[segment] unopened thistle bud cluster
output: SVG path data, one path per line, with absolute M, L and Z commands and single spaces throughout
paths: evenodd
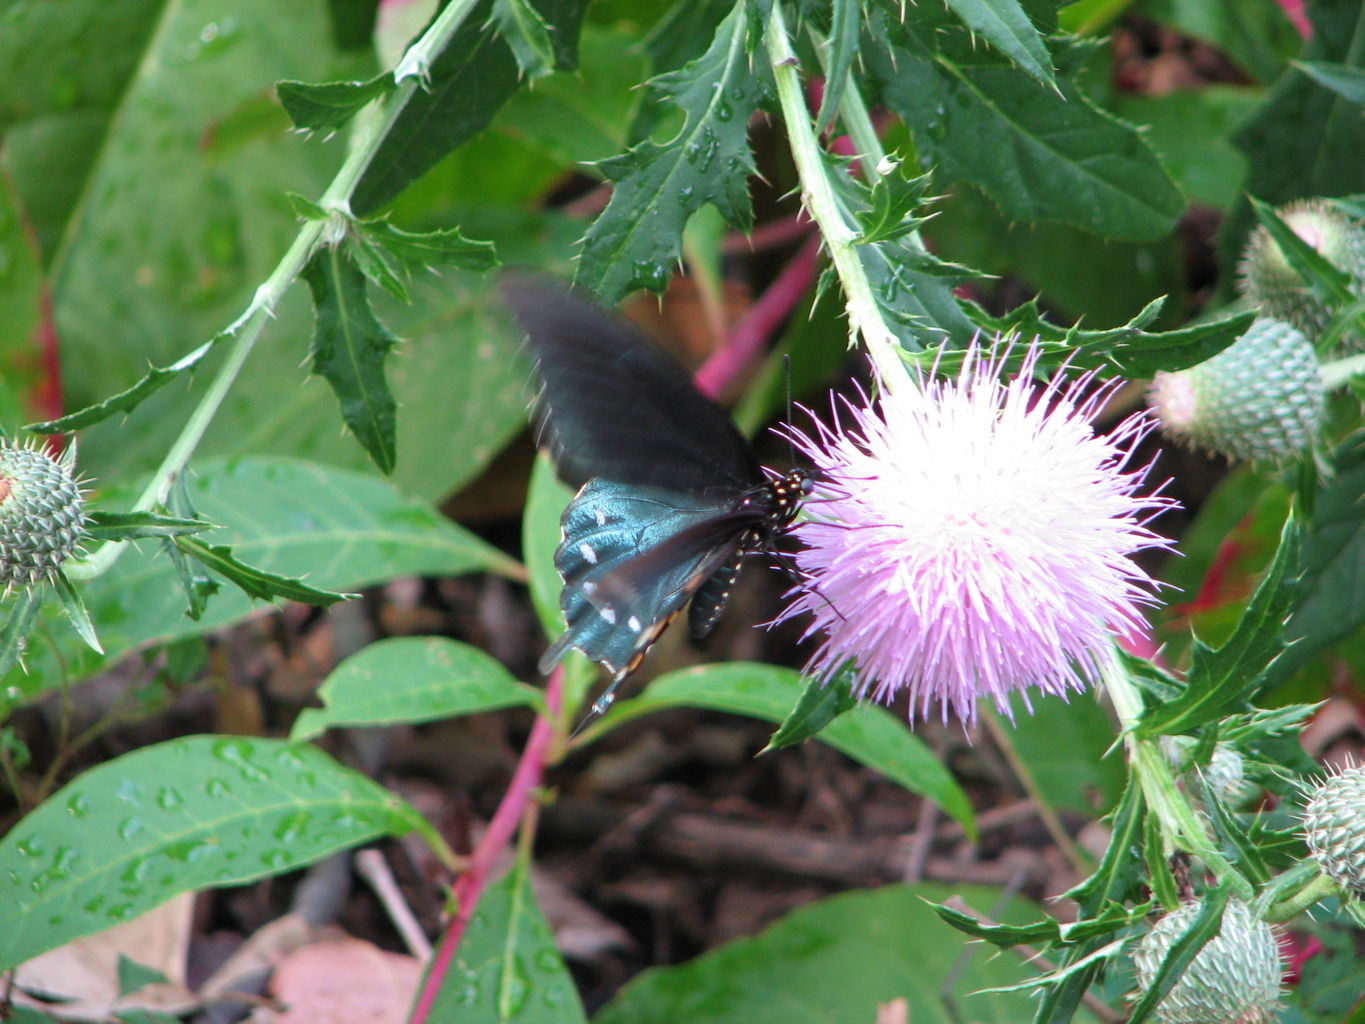
M 1244 335 L 1213 358 L 1182 371 L 1157 373 L 1148 397 L 1167 435 L 1235 460 L 1278 462 L 1307 453 L 1318 435 L 1324 414 L 1324 391 L 1321 371 L 1312 342 L 1299 329 L 1279 320 L 1258 318 Z
M 1343 888 L 1358 896 L 1365 896 L 1365 766 L 1355 766 L 1328 778 L 1313 789 L 1306 806 L 1304 817 L 1304 830 L 1310 852 L 1322 872 Z
M 0 589 L 31 585 L 54 578 L 63 563 L 77 548 L 83 535 L 84 514 L 81 488 L 72 473 L 72 459 L 69 454 L 57 459 L 40 449 L 0 441 Z
M 1267 316 L 1288 322 L 1316 341 L 1332 319 L 1333 311 L 1299 275 L 1266 229 L 1260 226 L 1250 235 L 1240 267 L 1239 287 L 1243 296 Z M 1310 199 L 1291 203 L 1276 212 L 1286 225 L 1330 263 L 1350 277 L 1356 295 L 1365 295 L 1365 230 L 1328 200 Z M 1365 339 L 1354 333 L 1346 338 L 1350 347 L 1359 348 Z
M 1232 899 L 1225 907 L 1219 933 L 1203 946 L 1178 981 L 1157 1006 L 1154 1017 L 1163 1024 L 1267 1024 L 1277 1017 L 1283 966 L 1272 927 L 1253 917 L 1247 905 Z M 1134 954 L 1139 996 L 1147 991 L 1172 946 L 1188 931 L 1202 904 L 1190 901 L 1163 918 L 1144 936 Z

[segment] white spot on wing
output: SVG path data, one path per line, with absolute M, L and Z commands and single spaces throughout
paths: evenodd
M 607 517 L 605 511 L 598 507 L 594 512 L 596 521 L 599 526 L 605 526 L 607 523 Z
M 609 624 L 615 625 L 617 620 L 616 612 L 611 607 L 604 607 L 599 610 L 600 617 Z
M 581 542 L 578 548 L 579 552 L 588 564 L 593 565 L 597 565 L 597 557 L 593 548 L 586 542 Z
M 632 632 L 639 633 L 642 628 L 642 624 L 638 617 L 632 615 L 627 621 L 628 626 Z

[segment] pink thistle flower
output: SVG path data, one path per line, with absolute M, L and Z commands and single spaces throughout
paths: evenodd
M 807 670 L 827 679 L 854 661 L 856 694 L 886 702 L 908 689 L 912 716 L 928 717 L 932 702 L 970 724 L 979 697 L 989 697 L 1009 716 L 1008 694 L 1031 686 L 1056 695 L 1082 689 L 1113 661 L 1115 634 L 1146 632 L 1141 606 L 1152 603 L 1152 581 L 1129 557 L 1142 549 L 1170 547 L 1146 525 L 1173 501 L 1138 493 L 1150 467 L 1123 471 L 1134 447 L 1156 425 L 1148 412 L 1135 413 L 1107 435 L 1096 434 L 1089 423 L 1117 387 L 1086 373 L 1068 383 L 1060 373 L 1045 387 L 1032 383 L 1039 352 L 1031 347 L 1016 378 L 1002 382 L 1002 357 L 985 357 L 973 346 L 956 379 L 910 382 L 859 404 L 843 402 L 852 425 L 815 423 L 813 435 L 791 428 L 790 437 L 813 460 L 815 483 L 805 518 L 792 529 L 806 546 L 795 558 L 803 579 L 779 621 L 810 613 L 806 636 L 825 637 Z

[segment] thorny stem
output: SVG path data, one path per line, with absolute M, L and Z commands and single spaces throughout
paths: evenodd
M 256 291 L 245 311 L 223 332 L 207 343 L 207 347 L 231 338 L 229 352 L 204 395 L 133 508 L 137 511 L 148 511 L 165 500 L 176 477 L 183 472 L 287 289 L 293 284 L 316 249 L 341 225 L 341 218 L 350 215 L 350 200 L 356 187 L 413 94 L 425 82 L 429 68 L 474 6 L 475 0 L 452 0 L 419 40 L 410 47 L 394 73 L 396 87 L 384 104 L 382 117 L 360 129 L 345 161 L 319 201 L 319 206 L 337 215 L 330 221 L 307 221 L 269 277 Z M 107 571 L 121 555 L 127 544 L 107 542 L 89 557 L 68 563 L 66 570 L 70 579 L 91 579 Z M 194 359 L 199 350 L 184 360 Z
M 488 881 L 492 866 L 522 824 L 535 821 L 536 809 L 533 804 L 546 765 L 555 754 L 564 672 L 561 665 L 550 674 L 546 689 L 546 713 L 537 717 L 513 776 L 493 817 L 468 862 L 468 866 L 456 881 L 452 893 L 455 914 L 444 935 L 409 1020 L 411 1024 L 426 1024 L 449 969 Z M 523 836 L 523 842 L 529 843 L 529 837 Z
M 884 385 L 893 389 L 903 382 L 913 382 L 912 376 L 905 371 L 897 338 L 886 323 L 875 300 L 870 282 L 855 249 L 856 233 L 827 176 L 824 160 L 802 93 L 798 61 L 791 45 L 780 4 L 774 4 L 764 36 L 790 145 L 802 187 L 804 204 L 817 224 L 844 290 L 851 334 L 861 337 Z
M 1178 787 L 1170 766 L 1155 741 L 1139 737 L 1136 732 L 1142 709 L 1142 703 L 1136 687 L 1114 659 L 1103 673 L 1102 681 L 1118 715 L 1130 762 L 1136 774 L 1147 805 L 1159 820 L 1162 832 L 1168 842 L 1175 844 L 1199 859 L 1222 882 L 1229 882 L 1235 895 L 1247 901 L 1254 895 L 1251 885 L 1217 848 L 1202 820 Z

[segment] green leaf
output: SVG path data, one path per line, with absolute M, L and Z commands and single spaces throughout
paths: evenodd
M 1051 60 L 1040 34 L 1017 0 L 944 0 L 973 33 L 982 38 L 1038 82 L 1053 83 Z
M 582 1024 L 586 1019 L 575 983 L 562 957 L 554 935 L 537 905 L 527 862 L 519 857 L 508 873 L 488 887 L 466 929 L 427 1019 L 434 1021 L 484 1021 L 502 1024 Z M 440 962 L 443 953 L 439 950 L 433 961 Z
M 117 970 L 119 995 L 124 998 L 150 984 L 161 984 L 169 981 L 166 975 L 158 969 L 144 965 L 130 958 L 125 953 L 119 952 Z
M 1300 567 L 1301 543 L 1299 527 L 1292 516 L 1285 522 L 1275 559 L 1244 612 L 1234 632 L 1223 645 L 1214 650 L 1198 640 L 1193 644 L 1191 665 L 1183 692 L 1174 700 L 1163 703 L 1144 713 L 1137 727 L 1139 737 L 1188 733 L 1241 707 L 1259 687 L 1267 670 L 1284 649 L 1283 625 L 1295 603 Z
M 391 92 L 395 87 L 392 74 L 384 73 L 364 82 L 341 82 L 309 83 L 293 81 L 281 81 L 276 84 L 276 92 L 281 104 L 296 128 L 313 131 L 335 131 L 341 129 L 358 112 L 373 100 Z
M 21 660 L 27 648 L 29 634 L 43 603 L 43 599 L 47 591 L 45 587 L 28 587 L 20 590 L 13 604 L 8 609 L 4 627 L 0 632 L 0 675 L 9 674 Z
M 894 165 L 887 168 L 870 190 L 870 209 L 856 211 L 855 215 L 861 229 L 858 244 L 865 244 L 893 240 L 914 232 L 925 222 L 912 215 L 923 201 L 930 179 L 928 175 L 906 177 L 903 161 L 895 160 Z
M 838 107 L 850 79 L 850 75 L 858 50 L 862 27 L 862 4 L 857 0 L 833 0 L 830 12 L 830 32 L 826 43 L 828 58 L 823 61 L 825 85 L 820 108 L 816 118 L 817 131 L 824 131 L 829 127 L 838 111 Z
M 38 433 L 48 434 L 78 431 L 97 424 L 118 412 L 131 413 L 145 400 L 176 378 L 194 369 L 220 342 L 229 336 L 229 332 L 222 332 L 179 360 L 166 367 L 154 367 L 134 385 L 94 404 L 54 420 L 30 424 L 25 429 Z
M 0 842 L 0 901 L 6 908 L 6 927 L 0 937 L 0 969 L 7 969 L 75 938 L 133 918 L 180 893 L 206 887 L 238 885 L 315 862 L 338 851 L 386 835 L 399 835 L 424 827 L 419 816 L 398 797 L 312 747 L 269 740 L 198 736 L 146 747 L 107 761 L 72 781 L 24 818 Z
M 311 740 L 330 728 L 417 723 L 517 706 L 539 707 L 540 692 L 515 680 L 499 662 L 476 648 L 443 638 L 406 637 L 383 640 L 369 646 L 342 662 L 325 680 L 317 693 L 325 705 L 322 709 L 305 708 L 295 722 L 289 737 L 294 741 Z
M 559 481 L 548 457 L 542 454 L 533 467 L 522 524 L 522 545 L 528 571 L 532 601 L 545 634 L 552 639 L 565 630 L 565 621 L 560 602 L 563 581 L 554 564 L 554 556 L 562 538 L 561 519 L 574 491 Z
M 385 360 L 398 341 L 374 315 L 366 295 L 365 277 L 343 250 L 330 245 L 317 251 L 301 273 L 312 291 L 315 308 L 315 331 L 310 355 L 312 371 L 325 379 L 335 392 L 345 422 L 383 473 L 392 473 L 396 460 L 396 404 L 384 373 Z
M 949 906 L 937 905 L 933 908 L 939 917 L 959 931 L 1005 949 L 1024 944 L 1053 947 L 1083 942 L 1105 937 L 1141 921 L 1151 910 L 1151 905 L 1145 904 L 1130 910 L 1120 903 L 1113 903 L 1105 906 L 1096 916 L 1065 925 L 1050 916 L 1030 924 L 1020 926 L 985 924 L 975 917 Z
M 494 0 L 492 17 L 504 40 L 511 48 L 522 74 L 532 79 L 542 77 L 554 70 L 556 58 L 551 29 L 545 20 L 527 0 Z
M 815 677 L 806 677 L 802 691 L 797 701 L 761 753 L 796 745 L 816 736 L 837 717 L 857 706 L 857 701 L 852 692 L 852 672 L 845 672 L 827 683 Z
M 1121 750 L 1114 750 L 1114 729 L 1109 708 L 1089 694 L 1075 695 L 1069 699 L 1056 695 L 1032 694 L 1026 707 L 1017 695 L 1010 701 L 1015 715 L 1012 722 L 1002 721 L 1000 726 L 1026 767 L 1043 799 L 1052 806 L 1064 808 L 1091 817 L 1097 810 L 1114 806 L 1122 795 L 1127 778 L 1127 766 Z M 998 714 L 993 708 L 983 713 Z
M 1344 195 L 1365 190 L 1365 166 L 1359 156 L 1365 149 L 1365 122 L 1357 105 L 1313 78 L 1306 71 L 1294 69 L 1283 75 L 1267 94 L 1261 108 L 1234 136 L 1234 142 L 1246 153 L 1251 173 L 1242 187 L 1250 194 L 1275 204 L 1299 197 Z M 1302 65 L 1331 64 L 1354 69 L 1363 63 L 1355 41 L 1365 29 L 1365 8 L 1351 2 L 1324 2 L 1307 5 L 1306 11 L 1313 24 L 1313 34 L 1304 44 L 1300 59 Z
M 939 29 L 923 16 L 908 24 L 912 31 L 891 30 L 903 44 L 893 59 L 884 55 L 870 57 L 886 102 L 912 129 L 921 161 L 950 181 L 968 181 L 983 190 L 1013 221 L 1059 221 L 1105 237 L 1145 241 L 1162 237 L 1173 229 L 1186 204 L 1140 132 L 1097 109 L 1069 76 L 1059 76 L 1050 84 L 1022 79 L 1015 68 L 974 47 L 964 33 Z
M 1174 942 L 1150 983 L 1148 988 L 1134 1006 L 1129 1017 L 1129 1024 L 1139 1024 L 1148 1018 L 1161 1000 L 1165 998 L 1206 943 L 1218 934 L 1229 893 L 1227 887 L 1222 887 L 1206 894 L 1198 911 L 1184 934 Z
M 99 641 L 93 624 L 81 598 L 63 572 L 59 571 L 53 577 L 52 582 L 67 616 L 78 634 L 88 647 L 100 655 L 104 653 Z
M 268 572 L 288 577 L 306 576 L 313 587 L 345 592 L 403 575 L 452 575 L 484 569 L 519 578 L 519 565 L 449 521 L 428 504 L 403 497 L 383 478 L 291 460 L 254 458 L 226 462 L 205 460 L 188 479 L 188 493 L 201 518 L 221 524 L 213 538 L 231 546 L 236 556 Z M 0 701 L 0 718 L 16 703 L 34 698 L 64 681 L 77 681 L 136 648 L 203 634 L 259 610 L 245 593 L 230 587 L 214 597 L 197 623 L 186 618 L 172 562 L 129 550 L 105 574 L 82 585 L 82 595 L 99 627 L 108 658 L 97 658 L 63 628 L 34 630 L 27 658 L 28 672 L 10 671 L 4 679 L 6 699 Z M 124 489 L 104 496 L 108 506 L 131 505 L 140 485 L 132 482 Z
M 705 666 L 669 673 L 651 682 L 636 698 L 618 701 L 599 724 L 606 729 L 639 716 L 674 707 L 700 707 L 744 715 L 778 723 L 785 721 L 803 685 L 799 672 L 768 665 L 741 662 Z M 929 797 L 971 833 L 976 830 L 969 800 L 930 749 L 901 721 L 880 707 L 865 704 L 836 718 L 816 738 L 911 791 Z
M 148 538 L 158 538 L 197 533 L 214 528 L 214 524 L 200 519 L 168 516 L 150 512 L 132 512 L 124 513 L 93 510 L 88 514 L 85 530 L 91 539 L 96 541 L 117 542 Z
M 688 218 L 707 202 L 712 203 L 732 226 L 747 231 L 752 221 L 747 176 L 755 169 L 748 144 L 748 122 L 762 95 L 762 80 L 750 63 L 747 0 L 740 0 L 719 26 L 708 52 L 682 69 L 651 79 L 651 88 L 672 100 L 686 115 L 681 131 L 665 145 L 646 140 L 620 156 L 599 164 L 599 168 L 614 184 L 611 201 L 585 235 L 575 282 L 610 306 L 640 287 L 661 293 L 681 252 L 681 237 Z
M 311 587 L 297 579 L 264 571 L 240 561 L 226 545 L 210 546 L 194 538 L 179 536 L 174 541 L 176 547 L 183 553 L 240 588 L 252 598 L 268 601 L 277 599 L 292 600 L 324 607 L 358 595 L 332 592 Z
M 960 936 L 938 918 L 930 904 L 958 895 L 983 913 L 1009 921 L 1035 919 L 1039 909 L 1021 900 L 1003 900 L 997 891 L 969 885 L 952 886 L 925 884 L 913 886 L 894 885 L 842 894 L 802 907 L 758 935 L 734 940 L 683 964 L 649 970 L 631 981 L 593 1017 L 593 1024 L 727 1024 L 789 1020 L 805 1022 L 870 1022 L 877 1019 L 879 1005 L 905 1000 L 907 1018 L 917 1024 L 944 1024 L 956 1018 L 944 1006 L 970 1007 L 961 1018 L 982 1024 L 1016 1024 L 1029 1018 L 1034 1001 L 1025 993 L 992 991 L 1027 978 L 1033 969 L 984 946 L 964 946 Z
M 475 272 L 485 272 L 498 266 L 495 245 L 491 242 L 469 239 L 456 228 L 452 228 L 423 232 L 410 232 L 396 227 L 385 218 L 355 222 L 360 234 L 382 246 L 385 251 L 400 261 L 409 270 L 424 269 L 434 266 L 451 266 Z
M 1365 105 L 1365 70 L 1341 64 L 1308 61 L 1310 62 L 1295 62 L 1294 66 L 1305 73 L 1315 81 L 1356 105 Z
M 484 130 L 519 85 L 518 64 L 512 51 L 490 20 L 494 0 L 481 0 L 433 63 L 425 86 L 411 96 L 358 184 L 352 199 L 352 209 L 360 216 L 368 215 L 396 196 L 458 146 Z M 550 30 L 558 69 L 571 69 L 576 65 L 578 37 L 587 0 L 537 0 L 534 5 Z

